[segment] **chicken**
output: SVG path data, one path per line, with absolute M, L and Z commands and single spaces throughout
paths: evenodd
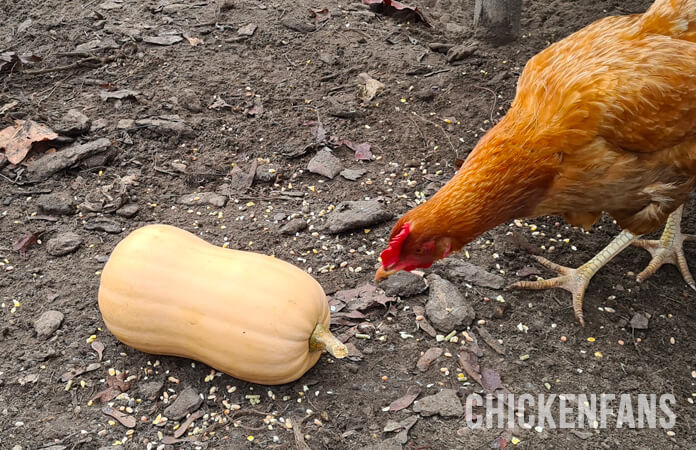
M 585 290 L 592 276 L 615 255 L 633 243 L 649 250 L 655 257 L 637 279 L 643 281 L 665 263 L 677 263 L 687 283 L 696 290 L 684 257 L 682 242 L 694 238 L 680 233 L 681 207 L 696 185 L 696 0 L 656 0 L 646 13 L 604 18 L 580 30 L 540 52 L 527 63 L 518 83 L 516 96 L 506 116 L 481 139 L 452 179 L 427 201 L 403 215 L 392 230 L 389 245 L 382 253 L 377 281 L 398 271 L 424 268 L 458 250 L 484 232 L 513 219 L 560 214 L 572 225 L 590 228 L 605 211 L 623 228 L 620 234 L 594 258 L 576 269 L 560 266 L 538 256 L 539 262 L 561 276 L 536 282 L 520 281 L 510 287 L 531 289 L 562 288 L 572 292 L 575 318 L 584 326 L 582 303 Z M 660 241 L 639 241 L 639 237 L 667 225 Z

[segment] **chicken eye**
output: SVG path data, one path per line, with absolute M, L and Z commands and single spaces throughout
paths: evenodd
M 416 254 L 420 254 L 424 251 L 420 248 L 419 248 L 418 249 L 417 248 L 415 252 Z

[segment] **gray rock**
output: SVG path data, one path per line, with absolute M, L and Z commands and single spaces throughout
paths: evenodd
M 437 394 L 425 397 L 415 402 L 413 406 L 413 411 L 425 416 L 439 415 L 443 417 L 457 417 L 464 414 L 464 409 L 459 399 L 455 390 L 449 389 L 443 389 Z
M 381 202 L 377 200 L 365 200 L 363 201 L 349 201 L 340 203 L 335 210 L 329 216 L 326 222 L 325 228 L 329 233 L 336 234 L 346 231 L 373 225 L 389 220 L 393 217 L 392 213 L 386 210 Z
M 42 340 L 50 338 L 60 326 L 64 318 L 63 313 L 54 310 L 50 310 L 41 314 L 38 319 L 35 320 L 33 325 L 37 333 L 37 337 Z
M 448 279 L 453 282 L 460 283 L 465 282 L 479 286 L 495 289 L 502 289 L 505 284 L 505 280 L 500 276 L 487 272 L 482 268 L 468 262 L 453 258 L 451 258 L 438 262 L 435 267 L 435 272 Z
M 179 420 L 183 418 L 188 414 L 197 410 L 202 405 L 203 401 L 199 394 L 192 388 L 186 388 L 180 393 L 171 405 L 164 410 L 164 416 L 171 420 Z
M 249 37 L 253 35 L 258 27 L 255 23 L 251 23 L 249 24 L 241 27 L 237 30 L 237 34 L 240 36 L 245 36 Z
M 134 124 L 138 127 L 142 127 L 147 128 L 161 135 L 167 136 L 172 135 L 180 135 L 186 137 L 193 137 L 195 133 L 192 128 L 177 115 L 164 115 L 162 116 L 136 120 Z
M 436 329 L 446 333 L 456 329 L 461 329 L 470 325 L 473 321 L 475 317 L 475 312 L 471 306 L 459 291 L 456 286 L 448 281 L 441 278 L 437 275 L 433 274 L 428 277 L 430 284 L 429 298 L 426 304 L 426 315 Z
M 284 235 L 293 235 L 306 229 L 308 226 L 307 222 L 304 219 L 298 218 L 291 220 L 281 227 L 280 232 Z
M 362 447 L 358 450 L 402 450 L 403 448 L 402 444 L 399 441 L 398 437 L 392 437 L 381 442 Z
M 116 210 L 115 213 L 119 216 L 126 218 L 132 218 L 138 213 L 139 209 L 138 205 L 134 203 L 130 203 L 123 206 Z
M 89 131 L 91 127 L 91 120 L 85 115 L 77 109 L 70 109 L 66 114 L 62 116 L 58 124 L 54 125 L 54 129 L 57 133 L 68 136 L 76 136 L 81 135 Z
M 131 119 L 120 119 L 117 124 L 117 129 L 123 130 L 127 130 L 135 128 L 135 120 Z
M 203 192 L 199 193 L 188 194 L 183 196 L 179 198 L 179 203 L 188 206 L 200 205 L 204 205 L 208 204 L 217 207 L 224 207 L 227 201 L 227 197 L 213 192 Z
M 323 149 L 316 154 L 309 162 L 307 168 L 311 172 L 324 176 L 330 179 L 335 178 L 343 169 L 343 165 L 340 159 L 335 156 L 328 149 Z
M 31 180 L 35 181 L 42 180 L 64 169 L 72 166 L 79 161 L 111 149 L 111 141 L 106 138 L 101 138 L 84 144 L 74 144 L 58 152 L 48 154 L 28 164 L 28 170 Z
M 392 296 L 398 296 L 404 298 L 412 297 L 421 293 L 427 289 L 427 285 L 423 277 L 409 272 L 400 271 L 380 283 L 379 287 L 384 290 L 387 295 Z
M 41 213 L 49 215 L 70 215 L 76 212 L 74 199 L 68 192 L 58 192 L 40 196 L 37 201 L 38 206 Z
M 630 325 L 633 329 L 640 330 L 644 330 L 649 328 L 649 317 L 644 313 L 637 313 L 632 316 L 630 323 Z
M 150 381 L 138 386 L 138 390 L 141 396 L 146 399 L 152 401 L 158 398 L 160 393 L 164 387 L 164 383 L 161 381 Z
M 351 181 L 355 181 L 365 175 L 367 171 L 364 169 L 350 169 L 348 168 L 341 171 L 340 175 L 344 178 Z
M 63 256 L 73 252 L 79 248 L 83 241 L 81 237 L 75 233 L 71 232 L 65 232 L 67 233 L 62 233 L 55 236 L 48 241 L 46 245 L 46 250 L 49 255 L 54 256 Z
M 199 113 L 203 111 L 204 107 L 199 97 L 196 92 L 190 89 L 184 89 L 181 93 L 179 97 L 179 103 L 185 108 L 190 111 L 195 113 Z
M 122 231 L 122 227 L 120 223 L 115 220 L 104 217 L 97 217 L 87 221 L 84 225 L 85 229 L 93 231 L 101 231 L 112 234 L 117 234 Z
M 255 180 L 264 183 L 272 183 L 275 181 L 277 174 L 275 171 L 271 172 L 271 169 L 275 169 L 271 166 L 266 165 L 262 165 L 257 167 L 255 174 Z

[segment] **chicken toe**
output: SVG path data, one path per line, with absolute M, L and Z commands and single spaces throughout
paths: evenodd
M 638 237 L 625 229 L 608 245 L 594 257 L 577 269 L 570 268 L 556 264 L 543 257 L 535 256 L 538 262 L 549 269 L 560 274 L 561 276 L 545 280 L 533 281 L 519 281 L 507 287 L 514 289 L 532 289 L 536 290 L 554 288 L 562 288 L 572 293 L 574 314 L 581 326 L 585 325 L 582 307 L 585 291 L 591 279 L 597 271 L 623 250 L 634 242 Z
M 637 240 L 632 244 L 645 249 L 651 253 L 652 258 L 649 264 L 637 277 L 637 282 L 642 282 L 654 274 L 663 264 L 671 264 L 677 266 L 685 281 L 692 289 L 696 290 L 696 283 L 688 267 L 684 252 L 683 245 L 684 241 L 696 240 L 696 235 L 682 234 L 680 225 L 683 212 L 683 205 L 670 215 L 665 225 L 664 231 L 659 240 Z

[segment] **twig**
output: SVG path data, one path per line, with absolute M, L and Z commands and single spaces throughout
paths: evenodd
M 125 55 L 118 53 L 120 54 L 106 57 L 98 57 L 94 56 L 82 59 L 74 63 L 68 65 L 36 70 L 23 71 L 24 74 L 31 75 L 45 74 L 54 72 L 70 70 L 82 67 L 88 67 L 92 66 L 95 67 L 112 62 L 124 56 Z
M 304 440 L 304 437 L 302 431 L 301 425 L 303 420 L 299 420 L 293 417 L 292 420 L 293 431 L 295 440 L 296 450 L 312 450 Z
M 154 166 L 153 169 L 158 172 L 166 174 L 173 176 L 177 176 L 179 175 L 175 173 L 167 170 L 165 169 L 160 168 L 156 166 Z
M 452 143 L 452 142 L 447 132 L 439 125 L 431 121 L 420 116 L 416 113 L 412 111 L 412 114 L 427 123 L 428 123 L 441 130 L 445 136 L 450 146 L 455 153 L 455 154 L 458 158 L 458 152 L 457 150 Z
M 20 185 L 21 184 L 16 181 L 11 179 L 3 174 L 0 173 L 0 177 L 1 177 L 10 182 L 16 185 Z
M 429 77 L 442 73 L 448 72 L 451 70 L 447 69 L 441 69 L 443 70 L 438 70 L 427 73 L 422 76 L 425 78 Z
M 287 55 L 287 54 L 284 53 L 283 55 L 286 60 L 293 66 L 295 67 L 298 65 L 295 63 L 291 60 L 290 59 Z
M 480 89 L 486 90 L 491 93 L 493 94 L 494 100 L 492 108 L 489 115 L 491 123 L 495 125 L 496 122 L 493 117 L 493 116 L 497 102 L 497 96 L 496 92 L 491 89 L 490 88 L 478 85 L 473 85 L 476 87 Z

